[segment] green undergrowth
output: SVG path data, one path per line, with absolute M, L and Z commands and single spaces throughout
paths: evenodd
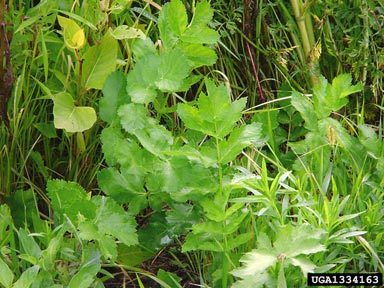
M 180 0 L 173 0 L 163 6 L 151 1 L 112 1 L 109 7 L 94 6 L 90 0 L 68 6 L 69 1 L 45 1 L 28 10 L 28 2 L 10 13 L 28 13 L 28 20 L 16 24 L 12 46 L 15 55 L 27 54 L 13 66 L 21 72 L 16 81 L 9 111 L 13 113 L 9 127 L 1 126 L 2 163 L 0 189 L 4 204 L 0 205 L 0 287 L 109 287 L 115 278 L 128 287 L 184 287 L 191 284 L 206 287 L 305 287 L 308 272 L 384 272 L 383 256 L 384 222 L 383 204 L 384 154 L 381 120 L 378 125 L 366 124 L 364 109 L 359 103 L 366 88 L 357 74 L 336 73 L 329 79 L 313 72 L 281 81 L 289 71 L 275 78 L 280 84 L 276 98 L 255 106 L 257 99 L 240 95 L 235 68 L 224 54 L 240 47 L 225 44 L 230 39 L 217 24 L 217 18 L 237 15 L 221 15 L 225 9 L 214 11 L 206 0 L 186 5 Z M 157 267 L 152 264 L 165 253 L 170 260 Z M 299 69 L 308 64 L 305 57 L 298 60 Z M 19 44 L 29 48 L 24 52 L 15 46 Z M 264 9 L 278 9 L 268 2 Z M 289 6 L 280 1 L 279 8 L 283 10 Z M 229 70 L 215 69 L 221 65 Z M 297 87 L 301 82 L 308 86 Z M 356 112 L 348 114 L 356 106 Z

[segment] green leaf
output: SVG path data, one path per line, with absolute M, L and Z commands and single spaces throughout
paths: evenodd
M 187 58 L 190 66 L 192 70 L 193 69 L 203 66 L 210 66 L 216 63 L 218 57 L 217 56 L 215 52 L 215 51 L 210 48 L 200 44 L 182 43 L 178 45 L 178 47 Z
M 99 104 L 100 114 L 101 119 L 102 119 L 110 124 L 116 118 L 118 109 L 121 105 L 126 104 L 130 102 L 130 98 L 127 94 L 126 89 L 127 81 L 125 75 L 120 71 L 116 71 L 109 75 L 106 81 L 105 80 L 104 86 L 102 90 L 104 97 L 102 97 Z
M 0 258 L 0 284 L 1 284 L 6 287 L 11 287 L 14 278 L 14 274 L 13 273 L 6 263 Z
M 103 36 L 100 43 L 94 46 L 90 47 L 84 55 L 83 63 L 82 84 L 87 89 L 95 88 L 93 89 L 102 89 L 105 81 L 110 73 L 115 71 L 117 56 L 118 49 L 118 45 L 117 41 L 113 38 L 109 32 Z
M 149 180 L 149 187 L 157 187 L 162 191 L 170 194 L 171 198 L 178 202 L 182 202 L 187 200 L 198 199 L 203 195 L 214 192 L 217 184 L 213 182 L 213 178 L 210 170 L 199 164 L 190 161 L 184 157 L 172 157 L 172 158 L 161 163 L 156 171 Z
M 98 182 L 99 186 L 103 192 L 110 196 L 117 202 L 121 204 L 130 203 L 130 211 L 135 214 L 139 213 L 143 209 L 147 206 L 148 202 L 147 197 L 147 193 L 144 189 L 144 175 L 139 175 L 129 174 L 123 175 L 113 168 L 108 168 L 100 171 L 98 175 Z
M 135 227 L 136 225 L 134 217 L 128 213 L 112 199 L 100 196 L 96 196 L 92 198 L 92 202 L 97 206 L 96 222 L 95 222 L 99 230 L 108 235 L 112 236 L 116 238 L 123 243 L 128 246 L 138 244 L 138 238 Z
M 211 21 L 213 16 L 213 12 L 207 0 L 203 0 L 196 5 L 195 12 L 192 20 L 189 26 L 183 34 L 181 40 L 190 43 L 195 43 L 200 44 L 198 43 L 215 44 L 219 40 L 219 36 L 218 32 L 214 30 L 207 27 L 207 24 Z
M 20 228 L 17 233 L 18 233 L 18 237 L 25 254 L 27 254 L 34 257 L 36 260 L 40 258 L 41 254 L 41 250 L 39 246 L 34 239 L 25 229 L 21 228 Z
M 53 96 L 54 107 L 53 108 L 54 120 L 54 124 L 57 129 L 64 129 L 68 132 L 73 133 L 78 132 L 82 132 L 91 128 L 96 121 L 96 114 L 95 110 L 91 107 L 77 107 L 74 105 L 74 101 L 72 97 L 69 93 L 63 92 Z
M 187 128 L 196 130 L 217 138 L 223 138 L 232 131 L 237 121 L 239 121 L 242 115 L 241 111 L 244 109 L 246 102 L 245 98 L 232 102 L 224 85 L 216 86 L 212 81 L 208 80 L 206 82 L 208 96 L 201 93 L 198 100 L 197 107 L 186 104 L 178 104 L 177 112 Z
M 312 254 L 326 250 L 325 246 L 320 243 L 323 233 L 323 231 L 314 229 L 309 225 L 303 225 L 298 226 L 294 227 L 290 225 L 287 225 L 280 230 L 275 241 L 274 246 L 277 255 L 282 254 L 288 257 L 295 257 L 299 255 L 307 255 Z
M 146 39 L 146 35 L 139 29 L 134 28 L 126 25 L 119 25 L 121 26 L 117 26 L 113 31 L 110 31 L 111 35 L 117 40 L 130 39 L 135 39 L 137 38 L 145 40 Z
M 182 288 L 181 284 L 180 284 L 182 279 L 175 274 L 170 272 L 167 272 L 162 269 L 159 269 L 157 273 L 157 278 L 168 284 L 170 288 Z
M 41 268 L 37 265 L 36 265 L 29 268 L 22 273 L 20 277 L 14 284 L 12 287 L 13 288 L 29 288 L 36 278 L 40 269 Z
M 100 260 L 99 256 L 91 259 L 86 263 L 81 266 L 79 270 L 72 278 L 68 286 L 68 288 L 88 288 L 96 278 L 96 274 L 101 270 Z
M 128 73 L 127 80 L 127 91 L 131 98 L 132 102 L 136 103 L 147 104 L 151 102 L 156 98 L 157 94 L 155 83 L 158 77 L 158 68 L 160 64 L 160 59 L 158 55 L 154 54 L 147 54 L 141 58 L 136 64 L 132 70 Z
M 294 91 L 292 94 L 292 97 L 291 102 L 295 109 L 300 112 L 301 115 L 305 122 L 304 126 L 309 130 L 313 131 L 317 129 L 317 116 L 315 112 L 312 104 L 305 95 L 302 94 L 298 92 Z
M 123 127 L 127 132 L 132 134 L 136 136 L 143 147 L 153 154 L 161 157 L 164 151 L 170 150 L 170 148 L 174 141 L 171 132 L 164 127 L 157 124 L 155 120 L 147 115 L 147 111 L 145 107 L 139 104 L 130 103 L 119 108 L 118 114 L 121 118 L 121 123 Z
M 220 142 L 219 146 L 220 152 L 220 156 L 219 163 L 224 164 L 234 160 L 242 151 L 245 148 L 255 143 L 259 147 L 262 142 L 262 128 L 260 123 L 253 123 L 249 125 L 244 125 L 238 128 L 235 128 L 231 133 L 228 139 L 224 141 Z
M 88 195 L 80 185 L 76 183 L 72 182 L 68 182 L 61 180 L 49 180 L 47 184 L 47 190 L 55 215 L 58 219 L 63 220 L 62 214 L 66 214 L 70 220 L 76 223 L 77 221 L 77 217 L 79 213 L 88 219 L 94 219 L 96 211 L 96 207 L 89 199 Z
M 246 253 L 240 260 L 243 265 L 239 268 L 232 271 L 231 274 L 237 277 L 244 279 L 250 276 L 257 274 L 266 272 L 269 267 L 274 266 L 277 262 L 277 256 L 271 251 L 261 250 L 255 249 L 250 252 Z
M 172 0 L 163 6 L 158 19 L 158 26 L 160 33 L 160 38 L 162 39 L 163 43 L 166 48 L 171 48 L 179 39 L 186 29 L 188 23 L 188 19 L 187 15 L 186 10 L 183 4 L 180 0 Z
M 184 80 L 188 77 L 190 71 L 187 58 L 182 54 L 180 50 L 173 49 L 164 53 L 160 55 L 157 78 L 155 82 L 156 87 L 160 90 L 166 92 L 174 92 L 179 90 L 182 85 Z

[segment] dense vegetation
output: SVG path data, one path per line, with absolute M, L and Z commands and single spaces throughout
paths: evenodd
M 0 287 L 195 287 L 305 287 L 307 272 L 384 272 L 384 146 L 383 142 L 384 6 L 381 1 L 367 0 L 342 1 L 264 0 L 192 0 L 150 1 L 109 0 L 11 1 L 0 0 L 0 245 Z

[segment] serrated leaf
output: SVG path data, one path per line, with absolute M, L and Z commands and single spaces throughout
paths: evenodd
M 90 47 L 84 55 L 83 60 L 82 85 L 87 89 L 102 89 L 105 81 L 110 73 L 115 71 L 117 56 L 118 49 L 118 45 L 117 40 L 112 37 L 109 32 L 104 35 L 99 44 Z
M 138 243 L 138 239 L 135 227 L 136 225 L 134 217 L 128 213 L 112 199 L 100 196 L 96 196 L 92 198 L 92 202 L 97 206 L 96 220 L 96 224 L 99 230 L 108 235 L 112 236 L 116 238 L 127 246 L 134 245 Z
M 317 230 L 312 228 L 308 225 L 302 225 L 294 227 L 290 225 L 287 225 L 281 229 L 277 235 L 276 241 L 274 243 L 274 248 L 277 254 L 283 254 L 288 257 L 295 257 L 302 254 L 307 255 L 312 254 L 326 250 L 325 246 L 320 243 L 320 240 L 324 232 L 321 230 Z
M 187 58 L 182 54 L 180 50 L 170 50 L 160 55 L 159 61 L 158 72 L 155 83 L 156 87 L 160 90 L 166 92 L 173 92 L 178 91 L 182 85 L 184 80 L 188 77 L 189 73 L 189 67 Z
M 102 169 L 98 174 L 98 182 L 99 186 L 103 192 L 110 196 L 117 202 L 121 204 L 130 203 L 130 211 L 135 214 L 139 213 L 142 209 L 146 207 L 148 203 L 146 190 L 145 192 L 144 187 L 144 175 L 136 175 L 132 174 L 124 175 L 120 174 L 116 169 L 112 168 Z
M 161 125 L 157 124 L 155 120 L 147 115 L 147 111 L 145 107 L 139 104 L 130 103 L 119 108 L 118 114 L 121 119 L 121 123 L 123 127 L 127 132 L 132 134 L 136 136 L 141 144 L 145 148 L 150 152 L 158 156 L 162 156 L 163 152 L 169 150 L 171 145 L 173 144 L 173 138 L 171 132 Z
M 264 284 L 268 282 L 269 278 L 268 273 L 257 273 L 259 274 L 248 276 L 241 280 L 236 281 L 231 287 L 232 288 L 251 288 L 249 287 L 256 288 L 261 288 L 265 287 Z
M 220 142 L 219 146 L 220 152 L 220 156 L 219 163 L 225 164 L 235 159 L 237 155 L 241 153 L 242 150 L 252 144 L 261 145 L 263 139 L 262 134 L 262 125 L 259 123 L 254 123 L 242 126 L 233 130 L 227 140 Z
M 55 212 L 55 216 L 59 219 L 63 220 L 62 214 L 66 214 L 71 221 L 77 223 L 77 215 L 80 213 L 85 217 L 92 220 L 95 216 L 96 211 L 96 207 L 89 199 L 88 195 L 80 185 L 76 183 L 72 182 L 68 182 L 61 180 L 49 180 L 47 184 L 47 189 L 48 195 L 51 200 L 52 207 Z
M 161 163 L 156 174 L 153 175 L 152 182 L 156 181 L 156 185 L 152 185 L 160 188 L 164 192 L 168 193 L 174 201 L 182 202 L 187 200 L 198 199 L 203 195 L 214 192 L 216 184 L 212 180 L 212 176 L 210 170 L 196 163 L 194 163 L 183 157 L 172 157 L 172 158 Z
M 229 134 L 232 130 L 237 121 L 241 118 L 242 114 L 241 112 L 244 108 L 247 100 L 243 98 L 242 99 L 231 102 L 227 91 L 224 85 L 217 86 L 209 80 L 207 80 L 206 84 L 208 96 L 201 93 L 197 103 L 197 107 L 189 104 L 179 104 L 177 110 L 178 115 L 183 121 L 186 127 L 190 129 L 196 130 L 217 138 L 222 138 Z
M 253 275 L 265 272 L 269 268 L 277 263 L 277 256 L 271 252 L 263 250 L 257 250 L 255 249 L 250 252 L 246 253 L 240 260 L 243 265 L 239 268 L 232 271 L 231 274 L 235 276 L 243 279 Z
M 203 66 L 210 66 L 216 63 L 218 57 L 217 56 L 215 52 L 215 51 L 208 47 L 204 46 L 200 44 L 182 43 L 178 46 L 183 53 L 187 58 L 190 66 L 192 70 L 193 69 Z
M 165 47 L 170 48 L 177 42 L 186 29 L 188 23 L 188 19 L 187 15 L 186 10 L 183 4 L 180 0 L 172 0 L 163 6 L 158 19 L 158 26 L 160 33 L 160 37 L 162 40 Z
M 78 26 L 76 22 L 71 19 L 60 16 L 58 16 L 58 21 L 60 25 L 63 29 L 64 40 L 67 46 L 72 49 L 80 49 L 84 46 L 85 42 L 85 37 L 83 29 L 82 29 Z
M 130 103 L 130 98 L 127 94 L 126 89 L 127 81 L 125 75 L 120 71 L 116 71 L 109 75 L 104 84 L 102 91 L 104 97 L 101 98 L 99 104 L 99 110 L 101 119 L 102 119 L 110 124 L 117 116 L 117 110 L 121 105 Z
M 96 121 L 96 114 L 95 110 L 91 107 L 77 107 L 74 105 L 74 101 L 72 97 L 69 93 L 63 92 L 53 96 L 54 107 L 53 108 L 54 120 L 54 124 L 57 129 L 63 129 L 71 133 L 82 132 L 91 128 Z
M 292 94 L 292 97 L 291 102 L 294 107 L 301 115 L 305 122 L 304 126 L 309 130 L 313 131 L 317 129 L 317 116 L 315 112 L 312 104 L 305 95 L 302 94 L 298 92 L 294 91 Z

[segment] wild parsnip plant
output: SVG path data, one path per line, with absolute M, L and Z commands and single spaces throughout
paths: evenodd
M 382 81 L 380 56 L 375 52 L 382 44 L 378 34 L 383 20 L 378 16 L 383 7 L 368 0 L 344 3 L 339 7 L 328 1 L 255 1 L 254 28 L 242 32 L 241 21 L 249 18 L 242 1 L 190 1 L 172 0 L 162 5 L 154 1 L 114 1 L 10 1 L 8 19 L 14 19 L 11 49 L 15 82 L 8 106 L 9 126 L 0 125 L 0 197 L 4 203 L 0 207 L 0 287 L 17 287 L 182 287 L 197 285 L 209 287 L 305 287 L 308 272 L 383 272 L 384 207 L 384 154 L 382 114 L 372 115 L 372 111 L 383 110 L 379 85 Z M 356 15 L 356 27 L 347 30 L 350 15 Z M 360 42 L 366 49 L 367 39 L 375 42 L 367 50 L 356 49 Z M 360 66 L 349 69 L 348 64 L 356 60 Z

